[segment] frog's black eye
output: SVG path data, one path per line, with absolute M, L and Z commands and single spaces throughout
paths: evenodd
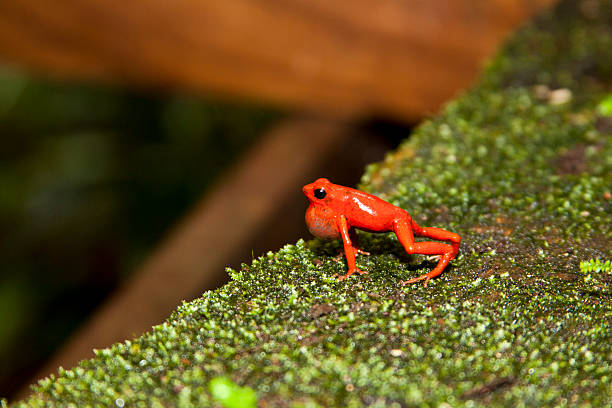
M 318 199 L 322 199 L 326 197 L 326 192 L 323 188 L 319 188 L 314 190 L 314 196 Z

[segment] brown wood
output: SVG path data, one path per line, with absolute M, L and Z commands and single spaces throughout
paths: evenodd
M 139 85 L 209 91 L 305 109 L 343 114 L 376 113 L 403 118 L 417 118 L 437 110 L 440 105 L 473 80 L 484 59 L 492 54 L 509 31 L 541 8 L 552 4 L 556 0 L 362 0 L 340 1 L 318 0 L 242 0 L 220 1 L 168 0 L 17 0 L 0 2 L 0 59 L 62 77 L 99 78 Z

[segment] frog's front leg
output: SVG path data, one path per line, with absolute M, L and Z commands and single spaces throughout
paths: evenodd
M 363 274 L 367 274 L 367 271 L 363 271 L 357 268 L 355 255 L 359 252 L 364 252 L 353 246 L 350 235 L 351 235 L 349 227 L 345 215 L 340 215 L 336 220 L 338 229 L 340 233 L 344 246 L 345 256 L 347 260 L 348 270 L 347 274 L 339 276 L 339 280 L 343 280 L 349 277 L 354 273 Z
M 358 242 L 358 238 L 355 229 L 348 227 L 349 233 L 349 240 L 351 241 L 351 245 L 353 249 L 355 256 L 359 254 L 369 256 L 370 252 L 365 251 L 360 248 Z M 341 252 L 334 259 L 337 263 L 341 260 L 346 250 L 346 245 Z M 340 230 L 340 228 L 337 229 Z

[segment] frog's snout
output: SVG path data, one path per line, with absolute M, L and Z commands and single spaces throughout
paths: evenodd
M 312 184 L 308 184 L 303 187 L 302 190 L 304 194 L 307 198 L 310 198 L 312 191 Z

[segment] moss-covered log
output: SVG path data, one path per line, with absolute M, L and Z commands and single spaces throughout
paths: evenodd
M 612 277 L 608 271 L 580 270 L 580 261 L 612 259 L 612 121 L 598 105 L 612 90 L 612 5 L 610 1 L 567 2 L 519 32 L 487 69 L 478 86 L 447 106 L 439 116 L 423 124 L 399 149 L 382 162 L 368 167 L 361 187 L 407 209 L 421 225 L 442 227 L 462 234 L 462 253 L 440 277 L 424 285 L 401 286 L 398 282 L 430 270 L 434 263 L 419 256 L 406 256 L 394 236 L 361 234 L 362 246 L 373 253 L 357 260 L 370 274 L 339 282 L 332 275 L 345 272 L 345 263 L 335 258 L 341 248 L 337 243 L 300 242 L 261 257 L 237 271 L 229 271 L 234 281 L 181 307 L 166 321 L 144 336 L 97 352 L 97 357 L 40 382 L 33 397 L 17 406 L 84 406 L 97 403 L 107 406 L 215 406 L 209 383 L 214 377 L 227 376 L 237 385 L 254 389 L 260 406 L 541 406 L 545 405 L 606 406 L 612 405 Z

